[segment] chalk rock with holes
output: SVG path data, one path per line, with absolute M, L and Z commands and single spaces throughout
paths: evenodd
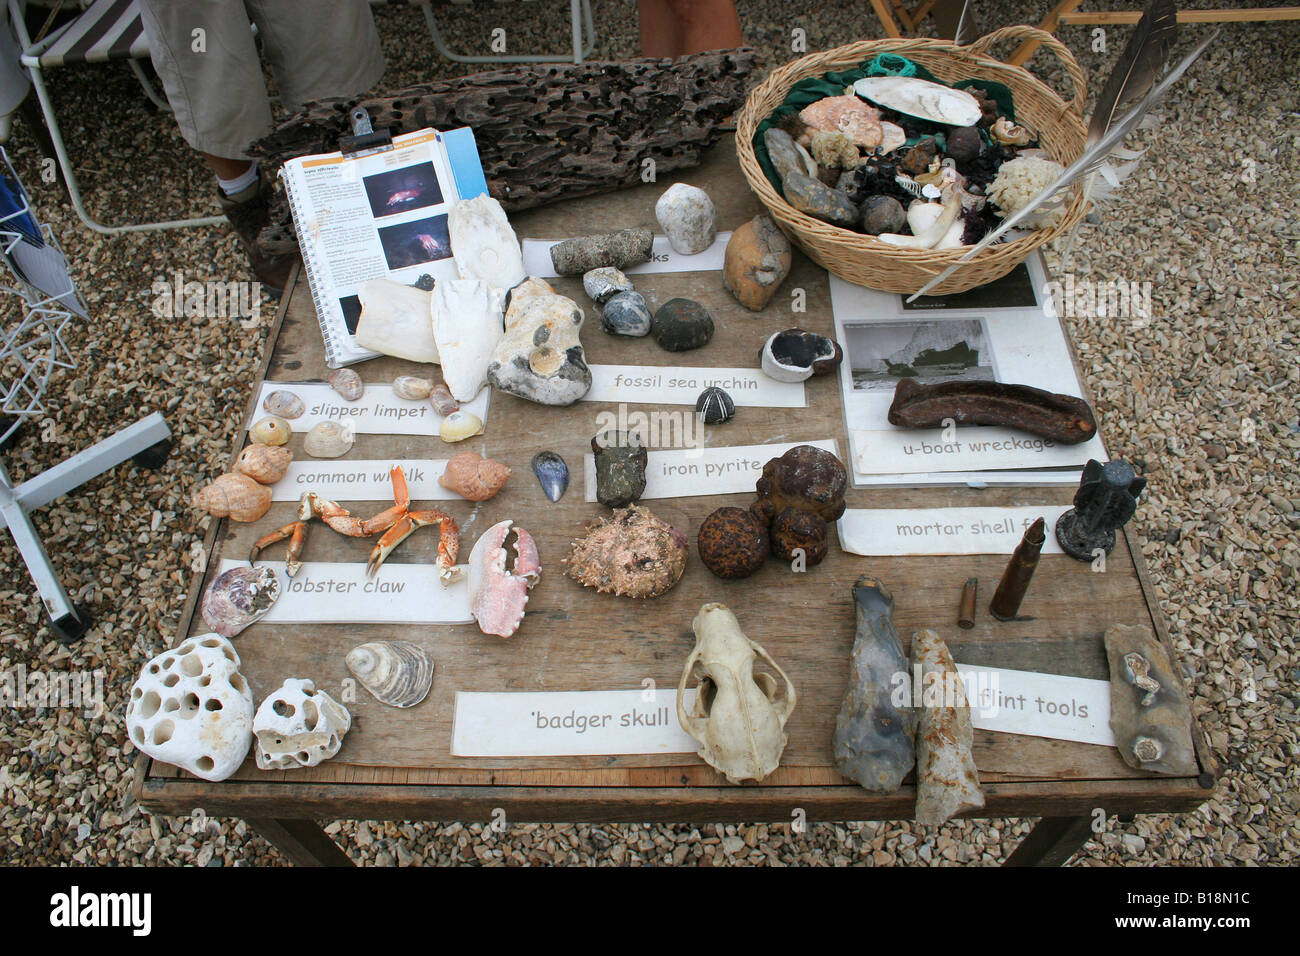
M 152 758 L 184 769 L 203 779 L 216 782 L 231 776 L 241 766 L 253 741 L 253 701 L 250 686 L 239 670 L 241 662 L 230 641 L 215 632 L 196 636 L 148 661 L 131 690 L 126 716 L 128 734 L 135 747 Z
M 351 716 L 347 709 L 323 691 L 318 691 L 310 679 L 289 678 L 262 702 L 253 718 L 252 730 L 256 739 L 255 758 L 259 770 L 279 770 L 314 766 L 336 755 L 351 724 Z
M 584 312 L 573 300 L 555 293 L 550 285 L 541 279 L 529 278 L 510 291 L 505 318 L 505 333 L 496 346 L 486 374 L 488 382 L 495 388 L 539 404 L 567 407 L 577 401 L 591 388 L 592 378 L 580 340 L 580 330 L 584 321 Z

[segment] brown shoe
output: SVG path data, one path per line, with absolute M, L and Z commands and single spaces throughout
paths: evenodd
M 292 268 L 297 258 L 297 254 L 267 255 L 258 244 L 258 235 L 269 222 L 268 204 L 270 191 L 260 177 L 257 182 L 233 196 L 226 196 L 218 187 L 218 199 L 224 213 L 234 228 L 248 256 L 253 271 L 265 291 L 277 300 L 284 291 Z

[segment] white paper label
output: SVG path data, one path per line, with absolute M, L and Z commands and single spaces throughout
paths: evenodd
M 694 405 L 703 389 L 715 385 L 727 391 L 737 407 L 804 408 L 807 403 L 803 383 L 784 383 L 773 380 L 759 369 L 743 368 L 711 368 L 605 365 L 591 365 L 593 385 L 583 401 L 626 403 Z
M 1050 554 L 1063 553 L 1053 533 L 1056 520 L 1068 508 L 1058 505 L 1037 507 L 986 507 L 919 509 L 851 509 L 846 511 L 837 524 L 837 536 L 843 551 L 868 556 L 984 554 L 1011 554 L 1020 542 L 1025 531 L 1039 516 L 1046 519 L 1046 537 L 1041 553 Z
M 443 587 L 434 564 L 384 564 L 372 579 L 366 576 L 366 563 L 304 562 L 298 574 L 290 579 L 284 572 L 284 562 L 258 560 L 258 565 L 275 569 L 283 586 L 281 595 L 261 621 L 268 623 L 416 623 L 461 624 L 472 622 L 467 583 L 467 567 L 462 566 L 460 580 Z M 223 572 L 246 563 L 223 558 L 219 569 Z M 359 550 L 373 539 L 356 539 Z M 316 533 L 334 533 L 323 527 L 315 527 Z
M 264 381 L 261 386 L 254 422 L 266 415 L 263 405 L 266 396 L 273 391 L 287 391 L 302 399 L 306 407 L 305 414 L 288 422 L 293 432 L 306 432 L 320 422 L 333 420 L 352 425 L 356 434 L 437 435 L 443 419 L 428 400 L 408 400 L 398 397 L 389 385 L 367 385 L 361 398 L 354 402 L 347 401 L 326 384 Z M 461 405 L 462 409 L 473 413 L 486 423 L 491 389 L 483 388 L 472 402 Z
M 1110 727 L 1110 681 L 970 665 L 957 664 L 970 706 L 973 726 L 979 729 L 1111 746 L 1116 746 Z M 913 694 L 916 687 L 914 674 Z
M 653 237 L 652 260 L 621 270 L 627 275 L 716 271 L 723 268 L 725 249 L 732 233 L 718 233 L 713 243 L 708 249 L 691 256 L 681 255 L 673 250 L 666 236 L 657 235 Z M 526 273 L 531 276 L 546 278 L 557 277 L 550 253 L 551 247 L 564 240 L 525 239 L 522 243 L 523 260 Z
M 272 485 L 273 501 L 297 501 L 304 492 L 313 491 L 329 499 L 337 501 L 383 501 L 393 499 L 391 468 L 398 465 L 403 469 L 411 501 L 440 500 L 461 500 L 461 496 L 439 485 L 438 480 L 445 470 L 448 461 L 423 459 L 405 460 L 321 460 L 292 461 L 283 479 Z
M 456 694 L 451 754 L 464 757 L 553 756 L 696 753 L 698 743 L 682 730 L 677 716 L 677 691 L 648 689 L 586 692 L 534 692 L 492 693 L 460 692 Z M 689 710 L 696 691 L 686 691 L 685 705 Z
M 919 472 L 966 472 L 1005 468 L 1051 468 L 1083 465 L 1091 457 L 1104 457 L 1104 451 L 1096 438 L 1080 445 L 1064 445 L 1012 429 L 988 426 L 953 430 L 955 434 L 947 438 L 939 428 L 919 429 L 851 430 L 855 471 L 867 474 L 909 474 Z
M 836 454 L 836 442 L 832 439 L 816 441 L 709 448 L 696 448 L 650 451 L 648 457 L 646 487 L 641 499 L 654 499 L 752 492 L 765 464 L 770 460 L 801 444 L 808 444 Z M 596 501 L 596 481 L 594 456 L 588 453 L 584 457 L 586 501 Z

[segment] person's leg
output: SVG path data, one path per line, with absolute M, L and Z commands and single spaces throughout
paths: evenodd
M 311 100 L 334 97 L 355 97 L 367 92 L 379 82 L 384 70 L 384 61 L 378 34 L 368 0 L 246 0 L 247 7 L 258 26 L 265 56 L 274 76 L 286 110 L 294 112 Z
M 744 45 L 734 0 L 639 0 L 642 52 L 646 56 L 679 56 L 721 49 L 730 49 Z

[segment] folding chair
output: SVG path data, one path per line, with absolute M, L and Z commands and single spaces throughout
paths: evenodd
M 448 60 L 466 63 L 498 63 L 563 62 L 582 63 L 594 51 L 595 33 L 590 0 L 570 0 L 572 50 L 571 59 L 555 55 L 504 55 L 470 56 L 456 54 L 448 48 L 440 32 L 433 9 L 434 0 L 414 0 L 423 10 L 428 28 L 438 53 Z M 473 0 L 449 0 L 454 5 L 468 5 Z
M 25 24 L 22 0 L 8 0 L 9 15 L 22 49 L 21 63 L 28 69 L 74 209 L 83 223 L 93 230 L 105 234 L 217 225 L 227 222 L 223 215 L 114 226 L 102 224 L 91 217 L 84 205 L 74 169 L 66 149 L 44 78 L 45 70 L 66 66 L 126 60 L 151 101 L 164 110 L 171 110 L 166 101 L 153 87 L 139 61 L 150 57 L 136 0 L 95 0 L 73 20 L 34 45 Z

